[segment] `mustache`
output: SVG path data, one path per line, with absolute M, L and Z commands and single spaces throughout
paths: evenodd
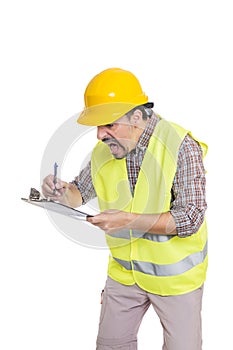
M 114 138 L 105 138 L 101 140 L 103 141 L 101 142 L 107 143 L 105 144 L 109 144 L 113 143 L 119 145 L 121 148 L 122 146 L 119 141 Z

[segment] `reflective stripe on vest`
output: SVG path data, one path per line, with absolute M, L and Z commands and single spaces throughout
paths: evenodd
M 132 230 L 132 237 L 135 238 L 140 238 L 148 240 L 155 242 L 165 242 L 175 237 L 174 235 L 167 235 L 163 234 L 163 235 L 147 233 L 140 231 L 136 230 Z M 110 234 L 109 236 L 116 238 L 122 238 L 131 240 L 130 239 L 130 233 L 128 229 L 124 229 Z
M 167 264 L 161 265 L 147 262 L 132 260 L 132 264 L 128 261 L 123 260 L 113 257 L 113 259 L 123 266 L 127 270 L 132 270 L 132 265 L 134 270 L 146 274 L 150 275 L 159 276 L 173 276 L 181 274 L 204 262 L 207 255 L 207 243 L 202 251 L 194 253 L 186 257 L 182 260 L 174 264 Z

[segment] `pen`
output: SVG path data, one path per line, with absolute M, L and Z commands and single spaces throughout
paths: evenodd
M 56 194 L 56 190 L 57 176 L 57 171 L 58 165 L 55 161 L 54 166 L 54 177 L 53 182 L 55 187 L 53 191 L 54 196 Z

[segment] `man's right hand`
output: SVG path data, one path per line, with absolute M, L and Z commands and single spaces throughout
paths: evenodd
M 42 192 L 45 197 L 61 203 L 71 207 L 77 207 L 81 205 L 82 205 L 82 198 L 80 193 L 77 187 L 73 184 L 65 182 L 58 178 L 55 186 L 54 181 L 54 177 L 53 175 L 49 175 L 44 178 L 42 185 Z
M 47 198 L 50 198 L 54 200 L 59 200 L 59 198 L 63 196 L 65 192 L 66 188 L 68 184 L 66 182 L 62 181 L 59 179 L 58 178 L 55 186 L 54 181 L 54 177 L 53 175 L 49 175 L 45 177 L 42 184 L 42 191 L 43 195 Z

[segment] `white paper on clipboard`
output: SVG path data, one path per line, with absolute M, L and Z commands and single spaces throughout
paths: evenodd
M 24 198 L 20 198 L 24 201 L 28 203 L 45 209 L 48 210 L 73 218 L 77 220 L 86 220 L 86 218 L 92 216 L 84 212 L 78 210 L 59 203 L 54 201 L 45 199 L 33 200 L 28 199 Z

